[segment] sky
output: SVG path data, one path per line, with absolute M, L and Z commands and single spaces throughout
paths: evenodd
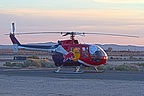
M 84 37 L 77 36 L 76 38 L 82 43 L 85 42 L 85 43 L 100 44 L 112 44 L 129 45 L 133 45 L 144 46 L 144 10 L 144 0 L 0 0 L 0 33 L 1 31 L 0 40 L 0 44 L 12 44 L 9 38 L 9 36 L 3 35 L 9 33 L 13 30 L 11 28 L 11 24 L 13 21 L 16 25 L 16 32 L 27 32 L 50 31 L 65 31 L 84 32 L 88 33 L 89 32 L 93 32 L 110 33 L 119 34 L 136 35 L 140 37 L 141 38 L 137 38 L 117 37 L 113 36 L 91 35 L 87 35 Z M 48 41 L 57 42 L 57 40 L 66 39 L 70 38 L 68 37 L 63 37 L 59 34 L 41 34 L 37 35 L 19 35 L 15 36 L 20 40 L 20 42 L 25 44 L 35 42 L 33 43 L 46 42 L 50 42 Z

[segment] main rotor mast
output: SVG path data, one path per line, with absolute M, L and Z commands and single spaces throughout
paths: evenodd
M 70 35 L 70 39 L 75 40 L 75 37 L 74 39 L 75 35 L 77 35 L 80 33 L 74 32 L 67 32 L 63 34 L 63 32 L 60 33 L 64 35 L 61 36 L 65 36 Z

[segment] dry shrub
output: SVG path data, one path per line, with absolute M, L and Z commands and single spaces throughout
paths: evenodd
M 7 61 L 6 60 L 5 64 L 2 65 L 5 66 L 11 66 L 12 65 L 11 62 Z
M 115 67 L 112 65 L 106 64 L 108 65 L 101 65 L 97 67 L 99 71 L 100 70 L 115 70 Z
M 23 63 L 19 62 L 12 62 L 12 63 L 8 61 L 4 64 L 3 65 L 3 66 L 16 67 L 23 67 Z
M 25 61 L 23 65 L 25 67 L 31 67 L 31 66 L 39 68 L 42 67 L 41 60 L 39 59 L 29 59 Z
M 144 63 L 138 63 L 135 65 L 142 66 L 144 67 Z
M 144 71 L 144 67 L 136 65 L 137 64 L 129 64 L 117 65 L 113 65 L 108 64 L 104 65 L 101 65 L 97 67 L 99 71 L 100 70 L 111 70 L 124 71 Z M 94 68 L 92 67 L 88 68 L 85 69 L 89 70 L 94 70 Z
M 56 67 L 53 61 L 50 61 L 46 59 L 29 59 L 23 62 L 7 62 L 9 61 L 5 62 L 6 63 L 2 65 L 4 66 L 15 67 L 34 67 L 39 68 L 43 67 L 50 68 L 55 68 Z
M 121 65 L 115 67 L 116 70 L 125 71 L 140 71 L 139 66 L 132 64 L 125 64 Z
M 42 59 L 29 59 L 25 61 L 23 66 L 26 67 L 31 67 L 31 66 L 39 68 L 42 67 L 50 68 L 55 67 L 54 63 L 53 62 L 46 59 L 40 60 Z

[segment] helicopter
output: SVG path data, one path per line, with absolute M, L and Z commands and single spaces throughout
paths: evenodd
M 86 34 L 92 34 L 107 35 L 120 36 L 131 37 L 135 37 L 137 38 L 138 36 L 123 35 L 113 34 L 95 33 L 97 32 L 88 33 L 72 32 L 31 32 L 19 33 L 15 33 L 15 26 L 13 22 L 12 25 L 12 32 L 10 32 L 9 36 L 13 44 L 18 48 L 23 48 L 31 50 L 38 50 L 52 52 L 52 58 L 54 62 L 57 67 L 56 73 L 60 72 L 61 68 L 67 66 L 73 66 L 77 69 L 73 72 L 78 73 L 79 73 L 82 66 L 89 67 L 94 67 L 96 73 L 97 72 L 99 72 L 98 68 L 97 70 L 97 66 L 101 65 L 105 65 L 108 59 L 108 56 L 104 50 L 99 46 L 91 44 L 83 44 L 79 43 L 79 41 L 75 39 L 75 36 L 78 35 L 84 36 Z M 57 34 L 57 33 L 62 35 L 63 36 L 70 36 L 70 39 L 66 40 L 58 40 L 57 44 L 53 45 L 35 45 L 21 44 L 15 36 L 15 35 L 32 34 L 42 34 L 40 33 L 44 34 L 46 33 L 55 34 L 53 33 Z

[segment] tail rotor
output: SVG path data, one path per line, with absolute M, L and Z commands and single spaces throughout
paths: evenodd
M 12 23 L 12 32 L 14 36 L 16 34 L 14 33 L 15 31 L 15 25 L 16 24 Z

